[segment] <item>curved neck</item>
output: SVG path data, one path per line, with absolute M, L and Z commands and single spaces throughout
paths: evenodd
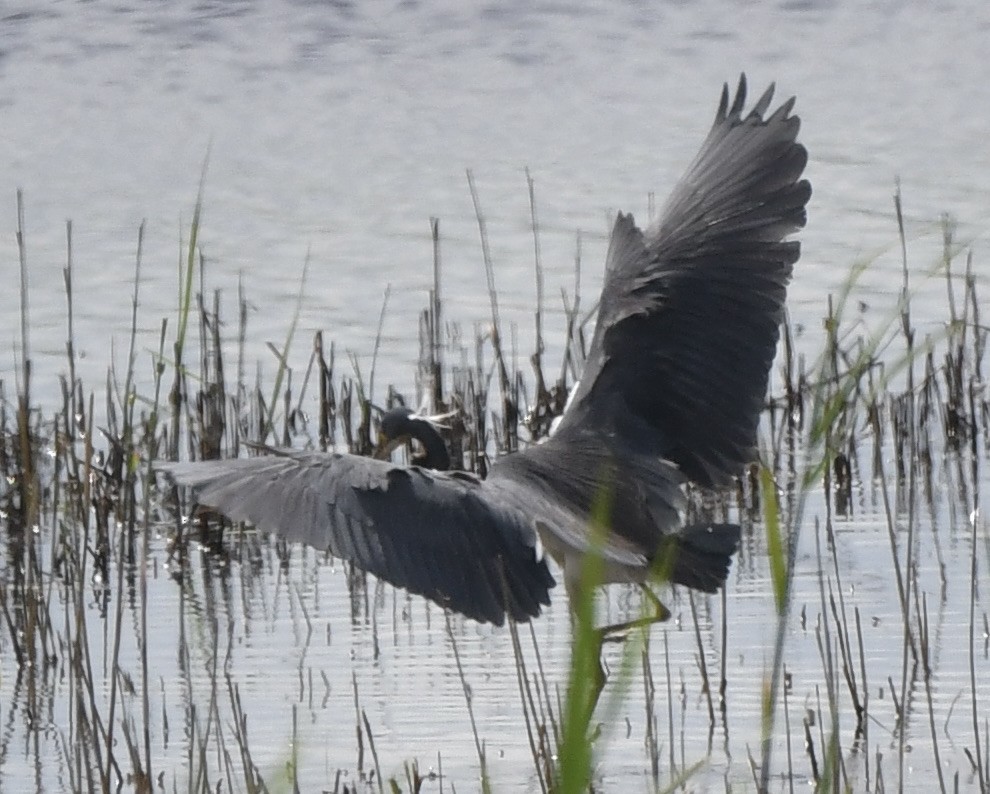
M 427 421 L 412 421 L 410 434 L 424 447 L 424 454 L 413 457 L 413 463 L 421 467 L 444 471 L 450 469 L 450 457 L 445 443 L 437 431 Z

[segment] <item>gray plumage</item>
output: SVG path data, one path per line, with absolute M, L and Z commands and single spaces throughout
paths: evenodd
M 487 479 L 347 455 L 281 451 L 273 455 L 240 460 L 160 465 L 179 483 L 195 487 L 198 501 L 229 516 L 329 551 L 388 581 L 473 618 L 501 624 L 506 613 L 520 621 L 538 615 L 555 583 L 541 551 L 545 548 L 561 564 L 569 591 L 577 585 L 581 556 L 590 548 L 589 516 L 601 505 L 608 505 L 608 531 L 601 547 L 607 581 L 644 582 L 658 565 L 673 582 L 712 593 L 724 582 L 741 530 L 733 524 L 681 526 L 686 480 L 708 487 L 725 485 L 753 459 L 759 418 L 776 347 L 788 282 L 800 245 L 782 238 L 803 226 L 811 186 L 801 178 L 808 154 L 796 140 L 799 124 L 790 99 L 767 118 L 773 86 L 744 114 L 745 78 L 732 99 L 726 85 L 711 132 L 655 224 L 642 233 L 631 216 L 619 213 L 612 231 L 597 324 L 584 372 L 556 433 L 546 441 L 495 462 Z
M 161 464 L 177 483 L 194 486 L 198 503 L 221 512 L 232 520 L 249 522 L 264 530 L 277 531 L 290 542 L 303 542 L 347 560 L 398 587 L 420 594 L 477 620 L 502 624 L 506 612 L 519 621 L 539 614 L 555 582 L 543 560 L 538 558 L 536 534 L 523 517 L 490 499 L 478 478 L 462 472 L 438 472 L 416 466 L 407 467 L 355 455 L 279 450 L 274 454 L 235 460 Z

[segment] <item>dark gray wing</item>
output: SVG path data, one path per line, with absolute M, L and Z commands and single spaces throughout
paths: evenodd
M 629 215 L 619 214 L 612 233 L 596 330 L 582 379 L 560 427 L 602 427 L 612 436 L 616 447 L 660 455 L 677 464 L 688 477 L 705 486 L 725 484 L 754 456 L 758 421 L 777 344 L 787 285 L 800 252 L 799 243 L 782 239 L 804 225 L 811 187 L 801 176 L 807 161 L 806 149 L 796 141 L 800 120 L 791 114 L 793 98 L 764 119 L 772 98 L 772 85 L 744 116 L 746 85 L 743 77 L 732 101 L 726 85 L 712 129 L 692 165 L 675 188 L 658 221 L 643 234 Z
M 221 461 L 159 464 L 158 468 L 170 474 L 178 484 L 192 486 L 199 504 L 219 511 L 234 521 L 243 521 L 330 552 L 392 584 L 428 598 L 476 620 L 502 625 L 506 611 L 516 620 L 524 621 L 539 614 L 555 581 L 538 551 L 537 538 L 526 514 L 490 503 L 482 483 L 467 475 L 430 471 L 352 455 L 281 451 L 276 455 Z

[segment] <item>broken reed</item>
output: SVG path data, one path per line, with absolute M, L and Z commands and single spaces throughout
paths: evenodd
M 19 674 L 14 690 L 28 715 L 44 712 L 45 681 L 67 675 L 72 687 L 64 767 L 72 788 L 110 790 L 126 778 L 136 790 L 150 790 L 160 775 L 187 774 L 191 789 L 264 790 L 267 784 L 252 759 L 245 712 L 235 682 L 214 670 L 214 696 L 204 711 L 189 714 L 189 762 L 186 771 L 155 769 L 151 743 L 148 667 L 143 640 L 147 618 L 146 587 L 153 506 L 151 461 L 164 457 L 207 459 L 242 454 L 244 444 L 309 444 L 318 448 L 370 452 L 379 410 L 402 400 L 437 412 L 458 411 L 447 432 L 454 460 L 483 475 L 491 456 L 518 447 L 520 428 L 533 441 L 547 434 L 586 353 L 579 297 L 564 297 L 566 333 L 563 360 L 546 372 L 539 237 L 534 236 L 539 301 L 532 371 L 511 368 L 503 353 L 497 295 L 480 206 L 478 215 L 492 308 L 491 324 L 466 351 L 452 346 L 461 337 L 443 317 L 440 224 L 433 220 L 434 285 L 419 321 L 420 345 L 416 398 L 374 391 L 375 361 L 366 385 L 358 361 L 343 366 L 333 343 L 317 332 L 302 368 L 291 367 L 294 320 L 282 348 L 271 347 L 277 371 L 273 387 L 246 377 L 247 301 L 239 284 L 236 365 L 231 367 L 222 342 L 219 292 L 206 295 L 198 239 L 201 204 L 198 199 L 181 267 L 179 311 L 173 321 L 162 320 L 152 385 L 139 387 L 134 376 L 143 230 L 138 232 L 127 370 L 108 369 L 98 428 L 94 395 L 76 376 L 71 223 L 66 228 L 67 373 L 61 380 L 62 407 L 52 416 L 32 403 L 26 274 L 29 266 L 20 200 L 18 236 L 21 269 L 22 354 L 14 398 L 0 381 L 0 506 L 7 552 L 0 595 L 4 642 L 17 658 Z M 946 222 L 942 264 L 950 311 L 940 338 L 920 340 L 911 321 L 908 267 L 894 318 L 870 336 L 855 332 L 845 316 L 857 269 L 836 303 L 829 299 L 822 359 L 811 367 L 795 353 L 792 328 L 784 327 L 780 368 L 783 387 L 767 401 L 765 460 L 774 482 L 782 485 L 780 514 L 792 529 L 781 570 L 790 577 L 804 491 L 823 479 L 826 510 L 823 524 L 815 523 L 820 560 L 820 620 L 816 627 L 825 687 L 815 723 L 806 719 L 799 729 L 812 777 L 821 784 L 849 778 L 843 763 L 840 701 L 849 699 L 855 719 L 852 736 L 869 747 L 869 696 L 860 611 L 846 609 L 832 523 L 856 510 L 856 483 L 879 483 L 889 525 L 892 561 L 904 627 L 904 665 L 889 689 L 900 698 L 920 681 L 926 693 L 935 754 L 940 746 L 933 716 L 927 604 L 910 561 L 911 535 L 905 565 L 894 527 L 897 506 L 907 493 L 910 532 L 917 526 L 916 497 L 929 506 L 936 489 L 935 465 L 946 456 L 955 464 L 956 485 L 975 506 L 978 461 L 990 450 L 990 410 L 982 376 L 988 331 L 981 321 L 971 253 L 957 274 L 960 251 Z M 567 729 L 562 694 L 544 673 L 533 627 L 529 626 L 537 669 L 528 668 L 517 626 L 512 626 L 521 702 L 537 779 L 543 791 L 553 791 L 568 775 L 558 758 Z M 666 731 L 653 710 L 657 701 L 648 638 L 629 647 L 641 654 L 650 764 L 655 786 L 684 780 L 696 767 L 683 753 L 677 758 L 669 661 L 666 670 Z M 726 664 L 711 668 L 705 663 L 694 598 L 689 594 L 711 734 L 725 721 Z M 110 646 L 109 697 L 104 698 L 104 672 L 91 660 L 87 600 L 95 587 L 108 608 Z M 130 593 L 140 606 L 139 638 L 142 680 L 135 683 L 119 665 L 124 599 L 113 594 Z M 756 526 L 763 520 L 764 498 L 755 466 L 735 493 L 744 520 Z M 367 737 L 376 769 L 356 765 L 366 781 L 383 785 L 369 727 L 355 691 L 359 748 Z M 987 783 L 986 730 L 974 710 L 972 772 Z M 771 697 L 788 699 L 788 679 L 781 652 L 772 669 Z M 212 525 L 201 519 L 196 528 L 219 557 L 233 554 Z M 761 790 L 774 769 L 767 741 L 753 778 Z M 174 510 L 178 577 L 186 548 L 180 511 Z M 225 732 L 218 708 L 224 697 L 237 715 L 234 730 Z M 368 606 L 366 579 L 354 571 L 355 604 Z M 187 354 L 192 327 L 200 329 L 195 365 Z M 208 760 L 218 747 L 236 761 L 217 767 Z M 407 767 L 407 786 L 417 789 L 423 780 L 415 765 Z M 790 725 L 785 776 L 795 778 Z M 863 754 L 867 782 L 880 784 L 867 752 Z M 782 650 L 788 614 L 784 608 L 777 636 Z M 483 740 L 475 732 L 479 758 L 484 770 Z M 898 750 L 902 773 L 905 750 L 902 731 Z M 770 736 L 777 709 L 767 706 Z M 971 632 L 978 631 L 978 616 L 971 612 Z M 882 453 L 893 449 L 893 471 Z M 588 765 L 576 779 L 587 781 Z

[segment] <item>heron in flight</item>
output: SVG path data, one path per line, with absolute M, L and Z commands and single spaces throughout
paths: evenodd
M 376 458 L 288 449 L 246 459 L 161 464 L 177 483 L 193 487 L 198 504 L 329 552 L 399 587 L 481 622 L 525 621 L 540 614 L 555 583 L 545 552 L 559 564 L 572 604 L 585 554 L 601 555 L 605 582 L 645 583 L 658 569 L 671 582 L 711 594 L 724 583 L 741 534 L 737 524 L 683 524 L 686 482 L 710 489 L 728 485 L 754 459 L 758 424 L 783 317 L 787 285 L 800 252 L 799 242 L 785 239 L 804 225 L 811 186 L 802 176 L 807 160 L 791 98 L 771 112 L 772 84 L 747 113 L 745 75 L 733 95 L 725 85 L 714 123 L 696 158 L 674 188 L 661 215 L 644 232 L 629 214 L 618 213 L 611 234 L 596 327 L 584 370 L 556 432 L 546 441 L 497 460 L 485 480 L 448 468 L 450 456 L 432 424 L 403 409 L 385 415 L 382 432 L 394 442 L 411 435 L 426 452 L 407 466 Z M 601 539 L 591 533 L 592 514 L 603 497 L 608 508 Z

